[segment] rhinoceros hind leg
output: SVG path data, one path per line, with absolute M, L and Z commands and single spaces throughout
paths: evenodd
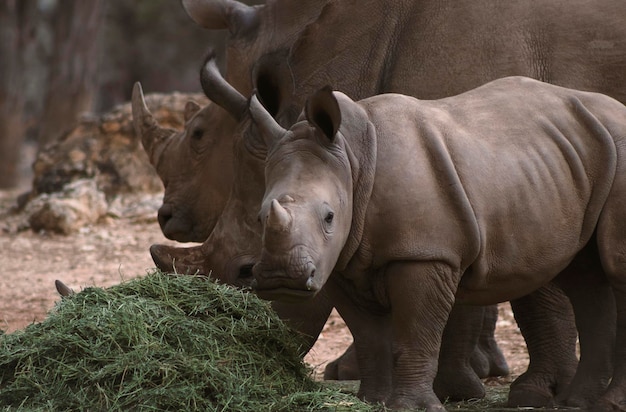
M 511 384 L 507 405 L 511 407 L 550 407 L 554 405 L 554 397 L 566 389 L 574 375 L 578 364 L 576 353 L 576 343 L 577 333 L 572 309 L 568 299 L 561 289 L 556 284 L 551 283 L 528 295 L 510 302 L 518 325 L 527 345 L 530 361 L 528 369 Z
M 484 308 L 483 321 L 479 340 L 470 360 L 472 366 L 478 377 L 483 378 L 497 376 L 505 376 L 509 374 L 509 368 L 505 358 L 495 339 L 495 329 L 498 316 L 498 305 L 491 305 Z
M 341 356 L 333 361 L 327 364 L 324 373 L 324 380 L 359 380 L 360 378 L 357 359 L 354 344 L 351 344 Z
M 604 411 L 626 411 L 626 215 L 624 207 L 626 200 L 626 164 L 621 163 L 618 168 L 616 177 L 609 200 L 605 205 L 597 230 L 598 245 L 602 264 L 612 289 L 615 302 L 616 316 L 615 321 L 616 329 L 614 361 L 614 368 L 612 378 L 607 390 L 593 406 L 593 410 Z M 626 147 L 622 145 L 617 147 L 621 152 L 619 158 L 624 159 L 626 155 Z M 606 319 L 602 319 L 603 324 Z
M 577 255 L 573 261 L 556 279 L 572 302 L 579 334 L 580 348 L 580 362 L 574 378 L 568 388 L 562 393 L 557 396 L 557 403 L 568 406 L 584 408 L 594 406 L 598 399 L 606 389 L 613 374 L 616 316 L 613 292 L 604 273 L 595 242 L 593 240 Z
M 470 361 L 478 344 L 484 319 L 485 307 L 454 304 L 443 333 L 437 373 L 433 386 L 438 399 L 455 401 L 471 399 L 482 399 L 485 395 L 485 390 L 482 382 L 472 366 Z

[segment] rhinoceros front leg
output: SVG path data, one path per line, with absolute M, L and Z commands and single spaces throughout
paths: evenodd
M 333 306 L 325 287 L 312 299 L 296 303 L 275 301 L 272 302 L 272 307 L 282 320 L 286 322 L 290 327 L 305 336 L 307 345 L 304 349 L 304 353 L 309 351 L 319 336 L 333 308 Z
M 392 312 L 393 342 L 394 359 L 392 395 L 387 404 L 394 409 L 426 408 L 427 412 L 445 410 L 433 390 L 433 383 L 438 369 L 438 359 L 443 331 L 452 308 L 460 274 L 447 265 L 437 262 L 401 262 L 390 264 L 385 273 L 385 281 Z
M 331 277 L 324 288 L 332 298 L 335 307 L 352 333 L 354 350 L 358 367 L 358 374 L 361 380 L 358 394 L 359 398 L 371 403 L 386 402 L 391 393 L 392 385 L 392 369 L 393 361 L 392 357 L 391 318 L 389 314 L 384 311 L 372 311 L 368 308 L 355 303 L 353 297 L 355 292 L 342 282 L 341 286 L 335 282 L 336 278 Z

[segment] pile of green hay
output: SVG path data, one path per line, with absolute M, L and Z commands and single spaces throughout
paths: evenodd
M 351 396 L 323 386 L 310 378 L 310 372 L 301 359 L 301 340 L 297 333 L 287 328 L 271 310 L 268 304 L 254 295 L 196 277 L 165 275 L 155 272 L 145 277 L 105 289 L 92 287 L 63 299 L 44 321 L 10 334 L 0 335 L 0 408 L 29 410 L 189 410 L 220 411 L 375 410 Z

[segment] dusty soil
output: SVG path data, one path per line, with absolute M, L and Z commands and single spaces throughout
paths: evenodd
M 60 298 L 54 287 L 54 279 L 59 279 L 76 290 L 89 286 L 107 287 L 123 280 L 144 275 L 153 265 L 148 249 L 152 243 L 174 243 L 164 238 L 156 221 L 156 210 L 146 210 L 129 217 L 108 217 L 97 224 L 83 229 L 75 235 L 64 236 L 47 233 L 34 233 L 29 230 L 16 231 L 16 218 L 10 212 L 16 201 L 19 190 L 0 192 L 0 265 L 2 272 L 0 279 L 0 329 L 10 333 L 31 323 L 43 320 L 48 312 Z M 489 385 L 505 385 L 525 370 L 528 362 L 526 349 L 508 304 L 502 304 L 500 308 L 500 316 L 497 326 L 497 339 L 506 357 L 512 372 L 510 377 L 488 380 Z M 316 368 L 317 373 L 322 373 L 325 365 L 343 352 L 352 339 L 343 321 L 337 314 L 333 312 L 315 346 L 306 358 L 307 362 Z

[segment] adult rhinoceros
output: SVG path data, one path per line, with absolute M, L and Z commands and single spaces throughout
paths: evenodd
M 360 397 L 385 403 L 393 408 L 425 408 L 430 411 L 444 409 L 432 390 L 442 332 L 454 301 L 475 304 L 491 304 L 521 297 L 557 277 L 572 297 L 580 333 L 581 359 L 579 370 L 563 402 L 600 411 L 624 410 L 626 406 L 626 175 L 626 106 L 602 94 L 575 91 L 520 77 L 501 79 L 454 97 L 429 102 L 397 94 L 384 94 L 356 102 L 326 87 L 307 100 L 304 118 L 285 131 L 254 98 L 250 110 L 269 148 L 266 164 L 266 190 L 259 215 L 264 227 L 262 256 L 253 270 L 257 295 L 271 299 L 307 300 L 324 288 L 352 331 L 361 370 Z M 616 346 L 614 366 L 594 348 Z M 601 368 L 599 376 L 587 373 Z
M 227 78 L 241 93 L 248 95 L 252 88 L 250 72 L 255 65 L 259 91 L 274 83 L 280 84 L 282 92 L 277 96 L 267 96 L 264 101 L 284 126 L 292 124 L 305 96 L 323 84 L 329 83 L 358 99 L 383 92 L 397 91 L 424 98 L 435 98 L 461 92 L 499 76 L 520 74 L 571 87 L 602 91 L 624 101 L 625 28 L 622 24 L 626 3 L 616 0 L 602 0 L 589 7 L 588 2 L 523 1 L 517 2 L 446 0 L 396 1 L 391 8 L 388 3 L 376 1 L 318 1 L 296 2 L 277 0 L 263 6 L 249 7 L 234 1 L 185 1 L 188 12 L 200 24 L 211 29 L 228 29 L 231 34 L 227 49 Z M 236 124 L 216 105 L 210 105 L 199 130 L 150 145 L 150 138 L 143 139 L 148 151 L 164 154 L 153 158 L 166 186 L 164 205 L 159 218 L 165 234 L 173 239 L 202 241 L 213 226 L 196 219 L 203 214 L 212 218 L 219 205 L 223 207 L 226 197 L 211 196 L 213 204 L 204 204 L 198 194 L 215 181 L 215 176 L 201 169 L 198 164 L 209 165 L 225 154 L 217 150 L 204 150 L 194 155 L 195 161 L 181 161 L 179 154 L 194 144 L 209 148 L 217 142 L 229 141 Z M 568 319 L 568 309 L 555 310 L 558 294 L 543 290 L 549 297 L 536 294 L 511 302 L 532 354 L 555 345 L 562 334 Z M 546 404 L 571 376 L 575 367 L 572 339 L 562 351 L 564 357 L 548 368 L 541 356 L 531 356 L 530 373 L 517 380 L 511 391 L 512 404 Z M 213 263 L 165 248 L 153 248 L 155 257 L 163 262 L 168 255 L 175 256 L 182 267 L 185 259 L 222 273 L 225 262 L 211 246 Z M 252 240 L 246 238 L 236 260 L 229 260 L 226 276 L 236 278 L 238 270 L 249 275 L 249 264 L 255 259 L 246 257 L 248 246 L 258 247 L 258 235 L 250 234 Z M 231 182 L 232 176 L 228 168 L 221 168 L 219 182 Z M 535 319 L 544 314 L 551 314 L 549 326 L 539 325 Z M 235 118 L 242 113 L 228 110 Z M 220 89 L 209 85 L 210 93 Z M 199 224 L 201 229 L 189 229 Z

